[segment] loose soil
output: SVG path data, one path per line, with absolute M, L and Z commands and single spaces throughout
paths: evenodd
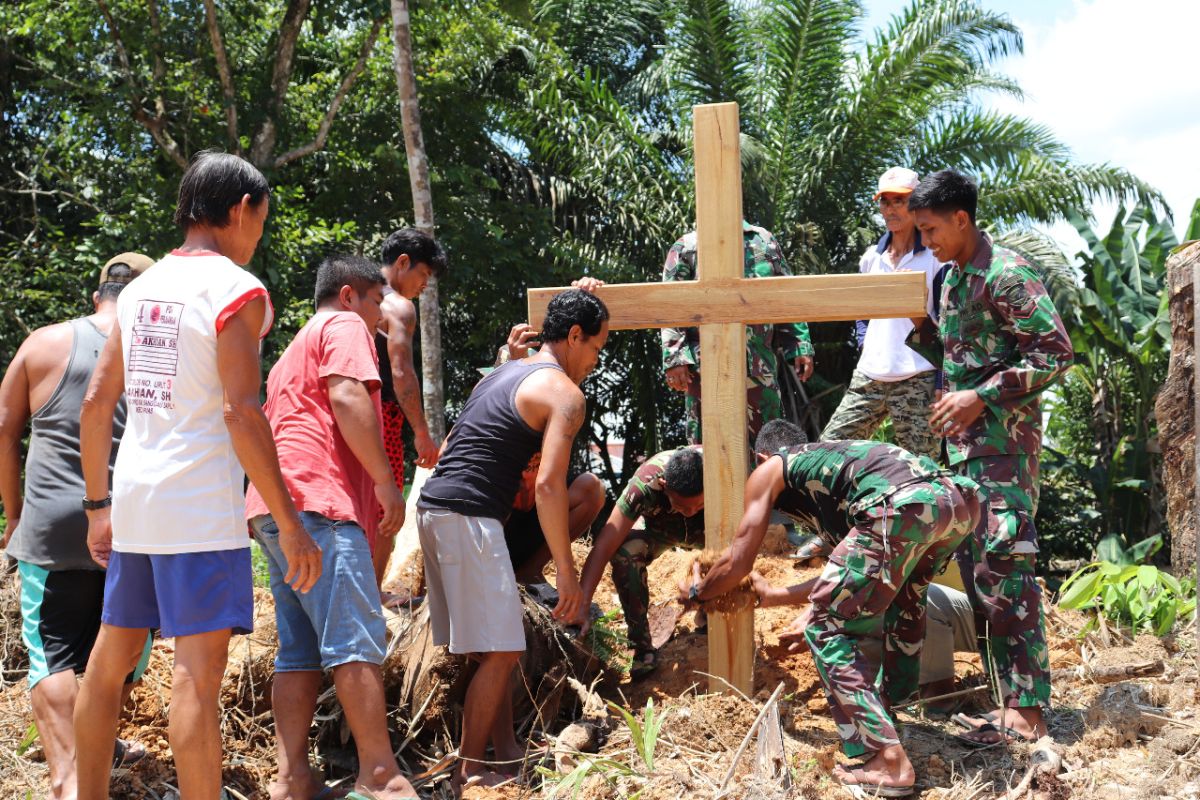
M 615 671 L 596 690 L 642 717 L 648 700 L 665 720 L 657 738 L 652 773 L 638 754 L 629 728 L 615 713 L 609 716 L 610 729 L 597 766 L 585 773 L 574 794 L 565 784 L 556 796 L 595 800 L 638 796 L 644 800 L 715 797 L 724 783 L 727 798 L 804 798 L 848 796 L 830 776 L 833 765 L 845 762 L 811 656 L 804 650 L 790 654 L 778 639 L 801 609 L 769 608 L 755 612 L 756 682 L 751 697 L 709 693 L 706 638 L 690 612 L 681 615 L 674 635 L 662 648 L 661 668 L 652 676 L 636 683 Z M 1059 680 L 1048 724 L 1065 762 L 1062 775 L 1038 779 L 1031 796 L 1040 800 L 1169 798 L 1200 800 L 1200 714 L 1196 701 L 1197 677 L 1193 630 L 1179 632 L 1177 641 L 1140 636 L 1129 642 L 1113 631 L 1112 646 L 1104 647 L 1095 634 L 1079 639 L 1086 616 L 1047 607 L 1051 668 L 1123 665 L 1162 659 L 1167 667 L 1162 676 L 1101 685 Z M 223 692 L 224 776 L 229 799 L 263 800 L 275 764 L 270 694 L 275 637 L 270 594 L 258 592 L 255 635 L 234 639 Z M 957 731 L 945 721 L 901 711 L 902 740 L 918 774 L 918 797 L 924 800 L 975 800 L 1004 797 L 1026 772 L 1033 745 L 1021 743 L 979 750 L 967 747 L 950 736 Z M 0 798 L 48 797 L 44 760 L 36 741 L 19 753 L 31 721 L 13 578 L 0 582 Z M 151 753 L 143 762 L 115 777 L 113 798 L 172 798 L 174 774 L 166 727 L 172 652 L 170 642 L 156 642 L 145 681 L 135 691 L 120 735 L 141 741 Z M 756 743 L 752 740 L 735 764 L 733 758 L 768 696 L 782 683 L 779 713 L 791 788 L 754 774 Z M 313 762 L 329 779 L 345 781 L 354 772 L 353 744 L 332 694 L 323 698 L 314 730 Z M 669 602 L 696 554 L 676 550 L 661 556 L 650 567 L 651 602 Z M 813 573 L 792 568 L 785 538 L 776 530 L 755 568 L 775 584 L 799 582 Z M 551 797 L 554 781 L 530 773 L 523 784 L 492 788 L 472 787 L 462 795 L 469 800 L 510 800 Z M 410 742 L 399 754 L 408 770 L 419 773 L 443 755 L 451 738 L 445 731 Z M 390 720 L 395 745 L 406 740 L 408 720 L 394 705 L 398 676 L 388 671 Z M 957 672 L 964 685 L 978 685 L 981 673 L 978 655 L 957 654 Z M 593 598 L 603 612 L 620 608 L 607 575 Z M 447 781 L 422 786 L 421 798 L 451 798 Z M 572 720 L 559 718 L 546 733 L 552 735 Z M 581 563 L 587 548 L 577 544 L 576 559 Z

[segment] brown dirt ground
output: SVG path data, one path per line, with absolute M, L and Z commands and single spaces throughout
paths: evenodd
M 649 698 L 666 719 L 657 740 L 654 773 L 648 777 L 625 724 L 612 716 L 610 734 L 599 755 L 611 766 L 593 770 L 574 796 L 584 800 L 622 799 L 640 791 L 642 800 L 714 797 L 765 698 L 780 682 L 785 685 L 780 706 L 781 729 L 793 786 L 788 791 L 753 773 L 754 742 L 733 768 L 726 798 L 806 798 L 846 796 L 829 775 L 833 765 L 844 761 L 812 660 L 807 652 L 787 653 L 778 638 L 799 610 L 773 607 L 755 614 L 756 678 L 752 701 L 725 694 L 708 694 L 706 636 L 696 633 L 693 614 L 682 615 L 674 637 L 663 648 L 662 668 L 651 678 L 632 684 L 626 676 L 601 691 L 641 715 Z M 1106 649 L 1093 633 L 1081 642 L 1076 635 L 1087 619 L 1079 613 L 1049 608 L 1047 621 L 1052 667 L 1129 664 L 1162 658 L 1168 664 L 1163 676 L 1102 685 L 1063 681 L 1056 685 L 1049 725 L 1063 755 L 1064 774 L 1039 783 L 1036 799 L 1139 800 L 1153 798 L 1200 800 L 1200 716 L 1193 630 L 1179 633 L 1178 643 L 1145 636 Z M 261 799 L 274 766 L 269 690 L 274 643 L 273 611 L 268 596 L 259 595 L 257 633 L 233 641 L 224 695 L 225 779 L 231 798 Z M 1025 774 L 1032 748 L 1027 743 L 974 751 L 951 738 L 951 724 L 901 712 L 903 743 L 917 770 L 921 800 L 997 800 Z M 11 645 L 20 628 L 13 625 L 11 582 L 0 582 L 0 652 L 4 659 L 0 701 L 0 798 L 46 797 L 45 768 L 37 743 L 21 756 L 16 753 L 31 720 L 20 658 Z M 132 714 L 121 733 L 147 745 L 151 757 L 114 781 L 113 798 L 168 798 L 175 777 L 165 730 L 171 654 L 169 642 L 155 645 L 146 681 L 133 693 Z M 668 601 L 695 554 L 672 551 L 651 567 L 651 601 Z M 317 726 L 323 742 L 342 742 L 342 749 L 321 747 L 314 755 L 318 765 L 334 775 L 349 770 L 340 716 L 332 714 Z M 812 574 L 793 569 L 778 534 L 756 568 L 774 583 L 796 582 Z M 534 776 L 526 785 L 469 789 L 467 800 L 519 800 L 550 797 L 551 787 Z M 958 675 L 968 680 L 981 674 L 978 655 L 958 654 Z M 604 612 L 620 606 L 607 576 L 594 598 Z M 436 748 L 416 753 L 412 746 L 401 754 L 416 771 L 441 753 Z M 450 799 L 446 782 L 422 789 L 422 798 Z M 580 545 L 576 555 L 580 562 L 587 551 Z

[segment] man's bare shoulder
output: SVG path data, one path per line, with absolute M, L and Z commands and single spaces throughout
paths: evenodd
M 23 360 L 27 370 L 36 367 L 44 368 L 62 364 L 69 358 L 73 335 L 71 324 L 66 322 L 49 325 L 36 329 L 27 337 L 20 347 L 14 361 Z
M 517 399 L 520 405 L 530 409 L 539 409 L 549 416 L 554 413 L 581 416 L 585 408 L 585 402 L 582 390 L 562 371 L 548 368 L 535 371 L 523 380 L 518 388 Z

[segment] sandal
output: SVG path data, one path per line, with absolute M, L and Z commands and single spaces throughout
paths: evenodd
M 842 775 L 834 775 L 835 779 L 856 798 L 874 798 L 878 797 L 895 798 L 910 796 L 914 792 L 915 784 L 911 784 L 904 786 L 895 786 L 868 780 L 860 780 L 857 776 L 865 774 L 861 768 L 843 769 Z M 851 777 L 853 783 L 842 780 L 844 776 Z
M 1032 743 L 1037 740 L 1027 737 L 1016 730 L 1008 727 L 994 724 L 989 722 L 963 734 L 953 734 L 954 738 L 970 747 L 977 749 L 983 749 L 1007 744 L 1014 740 Z M 1000 739 L 992 742 L 985 742 L 971 736 L 984 733 L 992 733 L 999 734 Z
M 128 742 L 119 738 L 115 742 L 114 754 L 112 766 L 112 770 L 129 768 L 144 759 L 147 755 L 146 749 L 137 742 Z
M 644 651 L 635 651 L 629 672 L 631 680 L 639 680 L 651 674 L 658 668 L 659 662 L 659 652 L 656 650 L 648 650 Z

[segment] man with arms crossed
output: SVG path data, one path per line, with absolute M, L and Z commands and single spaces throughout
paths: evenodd
M 821 435 L 823 441 L 869 439 L 887 417 L 892 420 L 895 444 L 912 453 L 938 459 L 939 439 L 931 430 L 928 417 L 929 409 L 934 400 L 936 370 L 930 362 L 906 346 L 905 340 L 913 325 L 908 318 L 878 319 L 857 323 L 857 334 L 861 353 L 849 387 Z M 919 183 L 917 173 L 901 167 L 892 167 L 881 176 L 875 197 L 888 230 L 875 246 L 869 248 L 860 259 L 860 272 L 867 274 L 885 274 L 903 271 L 918 271 L 925 275 L 931 313 L 937 301 L 932 292 L 934 278 L 941 265 L 923 243 L 907 207 L 908 198 Z
M 106 800 L 122 686 L 152 627 L 175 641 L 169 729 L 181 800 L 217 800 L 221 794 L 220 686 L 232 632 L 249 633 L 253 624 L 253 582 L 243 494 L 243 468 L 263 495 L 278 525 L 291 583 L 306 592 L 321 574 L 321 554 L 301 523 L 281 476 L 269 424 L 260 406 L 259 340 L 272 323 L 271 307 L 263 283 L 242 268 L 253 256 L 268 212 L 269 186 L 260 172 L 238 156 L 204 151 L 196 156 L 181 181 L 175 220 L 184 229 L 185 243 L 151 267 L 118 300 L 117 321 L 99 361 L 81 411 L 81 455 L 89 520 L 88 545 L 94 559 L 108 568 L 101 629 L 84 678 L 75 713 L 80 800 Z M 112 446 L 112 418 L 123 391 L 129 413 L 114 469 L 110 496 L 107 466 Z
M 454 776 L 454 786 L 502 783 L 504 776 L 485 767 L 485 748 L 490 739 L 497 763 L 519 763 L 525 752 L 516 744 L 513 726 L 510 679 L 525 647 L 522 606 L 501 523 L 509 516 L 522 474 L 535 452 L 542 454 L 535 489 L 538 517 L 555 563 L 559 601 L 552 614 L 557 619 L 574 620 L 582 598 L 569 540 L 569 503 L 566 477 L 574 439 L 585 418 L 585 400 L 579 385 L 596 365 L 608 335 L 608 311 L 598 297 L 576 288 L 558 294 L 549 304 L 541 333 L 542 347 L 536 355 L 499 366 L 476 386 L 450 434 L 436 470 L 424 486 L 418 508 L 418 523 L 428 587 L 429 610 L 435 643 L 479 662 L 465 695 L 460 764 Z
M 926 319 L 914 320 L 911 346 L 944 368 L 948 393 L 932 406 L 931 425 L 946 436 L 950 467 L 980 484 L 986 497 L 987 519 L 959 554 L 964 585 L 988 623 L 984 661 L 1000 689 L 1000 710 L 984 718 L 967 737 L 984 746 L 1017 737 L 1033 741 L 1047 734 L 1043 713 L 1050 703 L 1050 674 L 1039 586 L 1034 575 L 1038 547 L 1035 523 L 1041 441 L 1040 393 L 1068 369 L 1074 356 L 1070 338 L 1035 269 L 1017 254 L 995 245 L 976 225 L 977 188 L 966 176 L 947 170 L 926 177 L 908 201 L 923 239 L 941 261 L 953 263 L 945 278 L 938 325 Z
M 413 361 L 413 340 L 416 332 L 417 314 L 413 301 L 425 288 L 431 277 L 442 278 L 447 268 L 446 253 L 435 239 L 414 228 L 402 228 L 389 235 L 382 246 L 382 271 L 388 287 L 381 308 L 382 314 L 374 334 L 380 367 L 384 444 L 397 485 L 404 486 L 404 468 L 402 428 L 406 418 L 413 431 L 417 451 L 416 466 L 429 468 L 436 465 L 440 443 L 432 441 L 424 415 L 421 391 Z M 368 533 L 377 583 L 381 586 L 395 539 L 376 541 L 373 533 Z
M 16 559 L 21 580 L 22 635 L 31 660 L 28 676 L 34 718 L 46 758 L 52 798 L 73 798 L 76 792 L 74 710 L 78 692 L 77 675 L 83 674 L 100 625 L 105 573 L 92 559 L 87 549 L 87 517 L 79 501 L 84 489 L 79 457 L 79 411 L 99 355 L 115 322 L 117 295 L 154 261 L 139 253 L 125 253 L 112 258 L 102 269 L 92 315 L 36 330 L 23 342 L 0 384 L 0 496 L 8 519 L 3 539 L 9 556 Z M 145 755 L 144 749 L 117 740 L 115 760 L 128 765 Z M 22 498 L 20 448 L 26 423 L 33 421 Z M 113 417 L 113 442 L 119 441 L 125 420 L 125 405 L 120 402 Z M 140 677 L 150 654 L 149 635 L 132 679 Z
M 331 672 L 359 757 L 355 790 L 385 800 L 416 797 L 411 785 L 402 777 L 390 745 L 381 671 L 386 645 L 386 629 L 366 531 L 379 527 L 380 540 L 389 541 L 403 521 L 404 497 L 397 486 L 382 443 L 378 361 L 370 332 L 379 320 L 384 281 L 377 264 L 360 256 L 336 255 L 322 261 L 316 276 L 316 313 L 293 340 L 269 373 L 265 411 L 270 421 L 286 485 L 306 528 L 322 552 L 321 576 L 307 595 L 296 591 L 283 580 L 288 562 L 280 547 L 278 527 L 255 485 L 247 492 L 246 515 L 267 556 L 279 638 L 272 695 L 278 753 L 278 775 L 270 789 L 271 800 L 306 800 L 328 796 L 331 791 L 315 782 L 308 759 L 309 734 L 325 669 Z

